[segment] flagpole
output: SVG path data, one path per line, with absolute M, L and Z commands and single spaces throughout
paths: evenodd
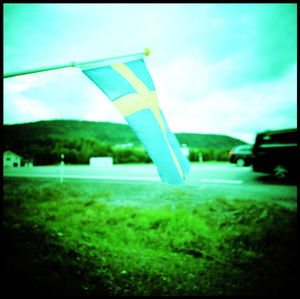
M 85 65 L 89 65 L 97 63 L 98 66 L 102 66 L 111 64 L 115 61 L 117 61 L 125 59 L 137 58 L 142 58 L 143 56 L 147 56 L 150 54 L 150 50 L 146 47 L 143 52 L 132 54 L 114 57 L 101 59 L 82 62 L 71 62 L 67 64 L 58 65 L 54 66 L 37 68 L 24 71 L 16 72 L 14 72 L 3 74 L 3 78 L 8 78 L 23 75 L 47 71 L 54 70 L 71 67 L 80 67 L 84 69 Z

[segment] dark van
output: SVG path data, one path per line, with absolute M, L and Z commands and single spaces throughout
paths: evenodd
M 287 130 L 268 131 L 257 134 L 255 143 L 253 149 L 252 160 L 253 170 L 257 172 L 261 172 L 273 174 L 277 179 L 284 179 L 296 175 L 296 170 L 298 166 L 297 159 L 297 129 L 285 129 Z

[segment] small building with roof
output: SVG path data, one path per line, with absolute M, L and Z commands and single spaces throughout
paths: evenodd
M 20 167 L 21 165 L 22 157 L 19 155 L 11 151 L 8 150 L 3 153 L 3 167 Z

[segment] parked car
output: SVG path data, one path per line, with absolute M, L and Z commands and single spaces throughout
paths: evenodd
M 282 180 L 296 175 L 296 171 L 298 166 L 297 159 L 298 161 L 297 152 L 297 129 L 285 129 L 287 130 L 268 131 L 257 134 L 255 143 L 253 149 L 253 153 L 252 157 L 253 163 L 253 171 L 260 172 L 269 173 L 273 175 L 278 179 Z
M 250 164 L 253 162 L 251 161 L 252 157 L 252 145 L 238 145 L 240 146 L 235 146 L 229 153 L 230 158 L 229 159 L 230 162 L 232 163 L 236 163 L 239 167 L 252 165 Z

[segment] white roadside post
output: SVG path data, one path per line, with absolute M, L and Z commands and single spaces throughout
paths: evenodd
M 201 151 L 199 154 L 199 161 L 201 165 L 203 162 L 203 156 Z
M 64 154 L 61 154 L 61 160 L 60 175 L 60 183 L 63 183 L 63 179 L 64 167 L 64 159 L 63 161 L 64 157 Z

